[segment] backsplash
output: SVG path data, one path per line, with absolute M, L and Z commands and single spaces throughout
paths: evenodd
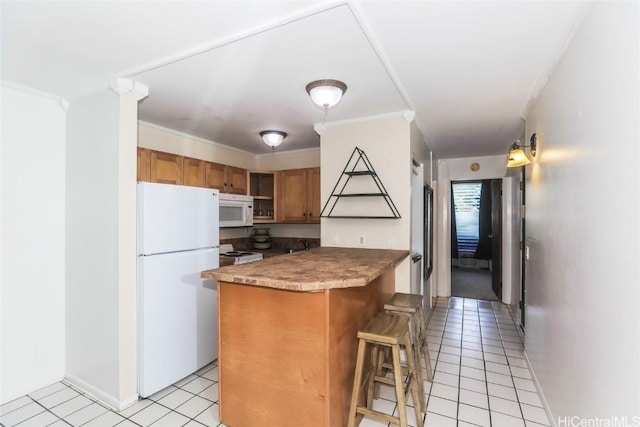
M 269 228 L 271 236 L 276 237 L 285 237 L 294 236 L 299 239 L 302 238 L 310 241 L 313 239 L 320 239 L 320 224 L 254 224 L 254 227 L 220 228 L 220 239 L 223 240 L 238 238 L 246 238 L 253 234 L 255 228 Z
M 309 244 L 309 248 L 313 248 L 320 247 L 320 238 L 307 238 L 301 239 L 297 237 L 274 237 L 272 236 L 270 240 L 271 242 L 271 249 L 294 249 L 299 250 L 304 249 L 304 245 L 300 240 L 306 240 Z M 253 250 L 253 241 L 250 236 L 243 238 L 235 238 L 221 239 L 219 244 L 232 244 L 235 251 L 236 250 Z

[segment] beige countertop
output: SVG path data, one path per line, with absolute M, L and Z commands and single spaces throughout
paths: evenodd
M 318 291 L 327 289 L 357 287 L 365 286 L 389 269 L 395 268 L 401 261 L 409 255 L 408 250 L 369 249 L 326 247 L 322 247 L 268 258 L 261 261 L 238 265 L 232 265 L 202 272 L 201 277 L 205 279 L 215 279 L 220 281 L 296 291 Z

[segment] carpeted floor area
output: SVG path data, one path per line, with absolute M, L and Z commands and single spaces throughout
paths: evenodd
M 492 289 L 491 285 L 492 281 L 492 275 L 489 270 L 477 269 L 468 269 L 452 268 L 451 279 L 451 293 L 452 297 L 459 297 L 498 301 L 498 298 Z

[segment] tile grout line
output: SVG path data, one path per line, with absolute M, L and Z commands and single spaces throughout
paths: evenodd
M 493 419 L 491 413 L 491 406 L 489 396 L 488 384 L 487 371 L 487 362 L 485 358 L 484 346 L 483 337 L 483 327 L 480 321 L 480 317 L 478 312 L 478 319 L 480 332 L 481 350 L 482 353 L 485 378 L 485 385 L 487 393 L 487 405 L 489 416 L 489 423 L 490 427 L 493 426 Z M 497 326 L 497 320 L 495 320 L 495 313 L 493 309 L 493 304 L 491 309 L 492 316 L 495 322 Z
M 458 362 L 459 362 L 458 367 L 458 384 L 457 391 L 456 412 L 456 424 L 459 419 L 459 413 L 460 391 L 460 384 L 462 360 L 461 361 L 462 355 L 462 338 L 464 330 L 464 310 L 462 316 L 462 321 L 460 331 L 460 339 L 459 343 L 460 345 L 459 349 Z M 445 323 L 445 331 L 449 321 L 449 315 L 452 308 L 448 305 L 447 311 L 447 315 Z
M 514 380 L 513 373 L 511 370 L 511 363 L 508 356 L 506 354 L 506 349 L 505 351 L 505 357 L 507 361 L 509 368 L 510 375 L 517 401 L 520 412 L 524 424 L 526 427 L 526 422 L 524 414 L 520 400 L 520 398 L 517 391 L 517 387 Z M 502 343 L 504 349 L 504 342 L 502 330 L 499 326 L 499 331 Z M 517 332 L 517 326 L 514 324 L 516 328 L 516 334 Z M 511 315 L 509 312 L 509 316 L 511 319 Z M 524 347 L 524 343 L 520 343 Z M 512 320 L 513 323 L 513 319 Z
M 479 309 L 478 304 L 478 300 L 476 300 L 476 304 L 475 317 L 477 318 L 478 324 L 478 332 L 480 335 L 481 346 L 482 350 L 481 349 L 483 359 L 482 360 L 484 375 L 484 381 L 486 385 L 487 383 L 486 370 L 486 364 L 484 358 L 484 353 L 482 345 L 482 334 L 480 322 Z M 487 409 L 489 416 L 489 427 L 491 427 L 491 420 L 490 411 L 491 410 Z M 487 408 L 489 408 L 488 397 L 488 389 L 487 392 Z M 468 406 L 474 406 L 472 405 L 468 404 L 470 405 Z
M 438 365 L 441 352 L 442 342 L 446 333 L 447 324 L 449 320 L 449 312 L 450 310 L 448 304 L 444 307 L 440 306 L 440 309 L 444 311 L 445 318 L 444 319 L 444 325 L 440 334 L 440 342 L 438 346 L 437 356 L 436 358 L 436 362 L 433 367 L 434 375 L 434 380 L 432 383 L 431 388 L 435 383 L 435 378 L 437 366 Z M 450 419 L 451 419 L 457 422 L 457 408 L 456 410 L 456 419 L 453 419 L 447 416 L 440 414 L 436 414 Z M 430 390 L 429 397 L 429 401 L 431 398 L 431 394 L 432 390 Z M 435 307 L 438 308 L 437 302 Z M 444 399 L 444 398 L 438 397 Z M 428 403 L 427 406 L 428 409 Z M 426 415 L 425 418 L 426 421 Z

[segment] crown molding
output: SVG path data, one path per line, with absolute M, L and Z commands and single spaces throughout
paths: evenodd
M 365 122 L 397 117 L 400 117 L 408 123 L 412 123 L 415 118 L 415 112 L 412 110 L 404 110 L 402 111 L 394 112 L 377 115 L 368 116 L 351 119 L 318 123 L 314 124 L 314 130 L 317 134 L 321 135 L 325 132 L 327 128 L 335 126 L 340 126 L 348 124 Z
M 282 17 L 231 35 L 226 37 L 209 41 L 202 44 L 175 54 L 169 55 L 159 59 L 125 71 L 119 74 L 122 76 L 134 76 L 140 74 L 186 59 L 251 37 L 283 26 L 332 9 L 342 6 L 347 5 L 347 0 L 327 0 L 318 5 L 313 4 L 312 6 L 300 11 L 289 14 Z
M 1 86 L 44 98 L 53 101 L 57 103 L 62 110 L 62 111 L 66 113 L 69 107 L 69 103 L 64 97 L 47 92 L 39 90 L 29 87 L 15 83 L 2 79 L 0 82 Z
M 310 148 L 293 150 L 274 152 L 273 153 L 259 154 L 255 155 L 255 159 L 259 159 L 267 157 L 278 156 L 288 155 L 293 154 L 297 154 L 306 152 L 310 152 L 319 151 L 321 147 L 313 147 L 315 148 Z
M 127 93 L 134 93 L 138 101 L 142 99 L 147 97 L 149 93 L 149 87 L 143 84 L 134 81 L 130 79 L 118 78 L 110 84 L 111 89 L 120 95 Z
M 251 156 L 255 156 L 255 153 L 253 153 L 233 147 L 200 137 L 193 135 L 187 133 L 148 122 L 142 120 L 138 120 L 138 125 L 154 129 L 177 136 L 182 138 L 189 139 L 211 145 L 226 149 Z
M 520 118 L 526 120 L 541 91 L 543 90 L 556 67 L 573 40 L 580 26 L 593 6 L 591 2 L 585 2 L 577 13 L 571 26 L 567 29 L 563 39 L 552 53 L 548 62 L 540 74 L 529 96 L 528 100 L 520 114 Z

